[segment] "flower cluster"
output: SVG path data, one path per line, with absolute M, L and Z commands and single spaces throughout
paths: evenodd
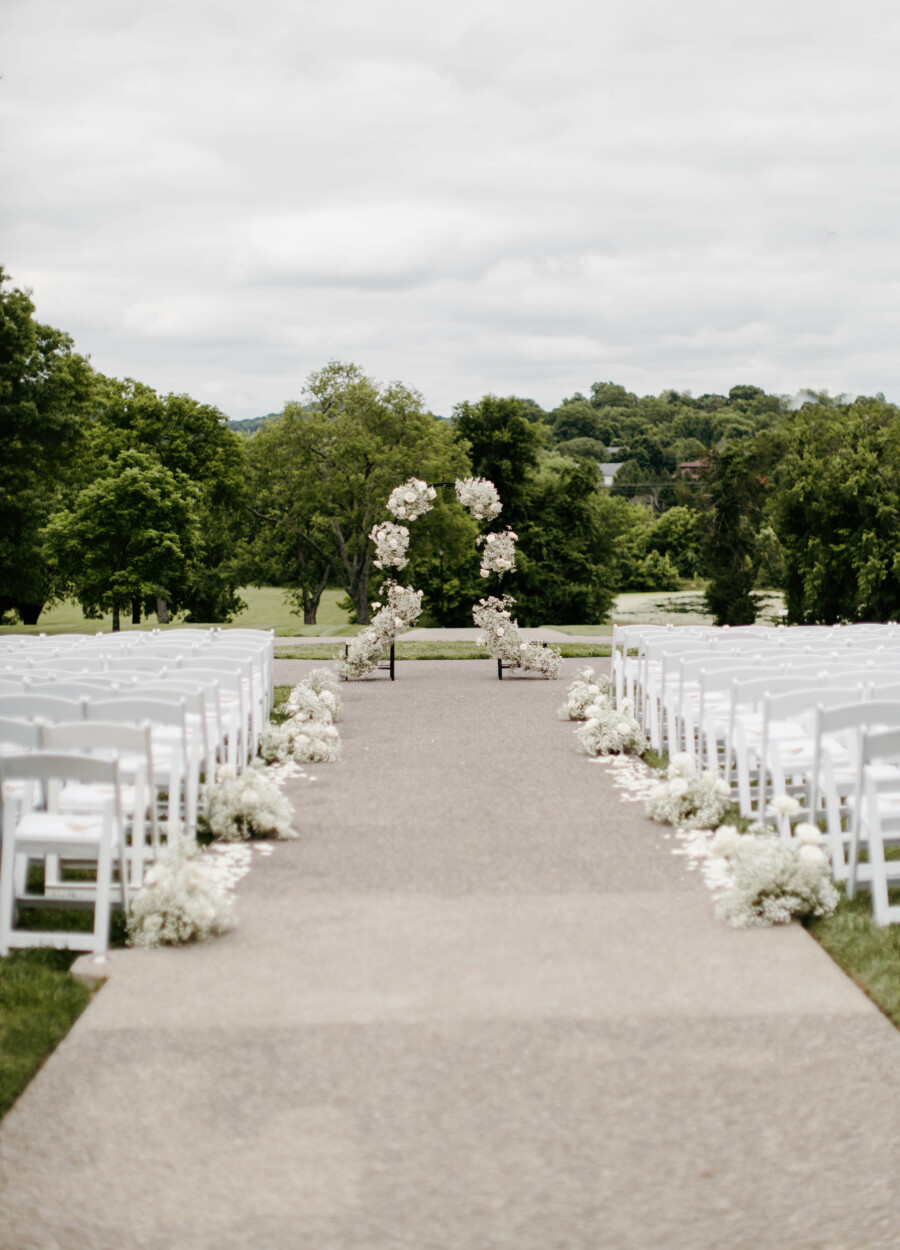
M 502 512 L 502 504 L 496 488 L 492 482 L 483 478 L 466 478 L 455 481 L 455 489 L 458 501 L 478 520 L 492 520 Z
M 665 781 L 657 784 L 649 794 L 646 806 L 647 814 L 657 821 L 685 829 L 711 829 L 717 827 L 730 804 L 730 789 L 727 783 L 709 771 L 698 772 L 694 759 L 685 752 L 674 756 L 668 767 Z
M 376 667 L 380 658 L 387 652 L 395 640 L 398 630 L 409 628 L 418 618 L 422 610 L 422 592 L 390 582 L 381 587 L 382 593 L 387 589 L 386 604 L 377 603 L 372 606 L 379 609 L 367 627 L 359 633 L 350 645 L 346 656 L 339 659 L 338 668 L 340 675 L 346 679 L 364 676 Z
M 371 529 L 369 537 L 376 545 L 376 558 L 373 562 L 376 568 L 394 567 L 398 569 L 404 568 L 408 563 L 406 556 L 409 543 L 409 530 L 404 526 L 399 526 L 389 522 L 382 522 Z
M 335 695 L 330 691 L 324 690 L 319 694 L 305 681 L 300 683 L 292 689 L 286 701 L 279 708 L 293 719 L 300 721 L 313 721 L 331 725 L 335 719 L 334 711 L 337 705 Z
M 627 754 L 642 755 L 649 745 L 638 721 L 627 713 L 627 709 L 615 709 L 605 694 L 600 693 L 595 700 L 584 708 L 585 724 L 575 731 L 579 750 L 591 756 L 617 754 Z
M 197 846 L 180 840 L 173 840 L 159 852 L 155 863 L 145 875 L 143 886 L 134 899 L 127 927 L 129 945 L 145 948 L 203 940 L 231 929 L 234 923 L 231 901 L 209 871 Z
M 515 599 L 509 595 L 505 595 L 501 598 L 494 596 L 480 599 L 473 609 L 473 619 L 482 632 L 478 640 L 479 645 L 484 645 L 491 657 L 513 665 L 519 665 L 523 646 L 517 624 L 512 618 L 511 610 L 515 605 Z
M 478 640 L 479 645 L 484 645 L 491 657 L 511 666 L 540 672 L 549 679 L 558 679 L 561 665 L 561 654 L 558 648 L 546 648 L 538 642 L 523 642 L 516 623 L 512 618 L 511 610 L 515 605 L 515 599 L 508 594 L 500 598 L 493 596 L 479 600 L 473 608 L 473 618 L 477 626 L 483 631 Z
M 259 749 L 262 759 L 267 763 L 283 763 L 289 760 L 317 763 L 332 762 L 339 758 L 341 751 L 341 743 L 338 730 L 333 724 L 316 720 L 291 717 L 282 724 L 268 724 L 261 734 Z
M 604 674 L 596 675 L 593 668 L 589 667 L 581 671 L 568 690 L 565 703 L 558 710 L 558 717 L 562 720 L 574 721 L 587 720 L 589 716 L 587 710 L 593 705 L 609 699 L 612 685 L 609 677 Z
M 476 539 L 476 544 L 483 547 L 480 572 L 482 577 L 488 577 L 492 571 L 501 575 L 515 570 L 515 545 L 518 535 L 508 527 L 504 532 L 481 535 Z
M 750 833 L 742 835 L 732 826 L 723 826 L 717 831 L 710 848 L 713 854 L 723 857 L 727 861 L 728 881 L 716 898 L 716 914 L 735 927 L 744 928 L 786 923 L 795 917 L 820 916 L 833 913 L 840 897 L 831 880 L 827 857 L 821 846 L 822 834 L 814 825 L 799 824 L 790 843 L 783 841 L 772 833 Z
M 436 496 L 436 490 L 420 479 L 410 477 L 404 484 L 392 490 L 387 503 L 387 508 L 395 516 L 404 520 L 412 521 L 431 510 Z
M 238 776 L 230 766 L 220 768 L 217 775 L 217 784 L 205 787 L 205 817 L 209 830 L 214 836 L 227 841 L 274 837 L 285 839 L 297 837 L 290 825 L 293 809 L 274 782 L 265 774 L 265 764 L 260 760 L 255 760 Z M 322 729 L 333 729 L 330 725 Z

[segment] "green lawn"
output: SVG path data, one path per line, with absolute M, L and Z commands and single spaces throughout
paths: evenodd
M 14 951 L 0 961 L 0 1118 L 4 1115 L 44 1061 L 67 1033 L 90 999 L 91 990 L 70 975 L 68 970 L 75 957 L 74 953 L 44 948 Z
M 400 660 L 476 659 L 485 660 L 489 658 L 484 648 L 468 642 L 458 641 L 405 641 L 401 639 L 395 646 L 395 659 Z M 290 659 L 319 660 L 326 663 L 342 654 L 344 648 L 326 643 L 310 643 L 276 647 L 275 659 Z M 609 644 L 599 640 L 596 644 L 586 643 L 558 643 L 563 658 L 609 657 L 611 649 Z

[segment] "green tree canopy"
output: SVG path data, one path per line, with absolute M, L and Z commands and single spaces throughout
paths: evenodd
M 156 595 L 160 586 L 169 598 L 177 601 L 184 590 L 190 566 L 203 554 L 195 513 L 196 488 L 184 477 L 178 477 L 145 452 L 125 451 L 108 465 L 108 471 L 80 491 L 71 508 L 55 513 L 45 529 L 49 557 L 59 577 L 81 604 L 86 616 L 97 617 L 105 610 L 112 610 L 114 631 L 119 628 L 121 606 Z
M 785 561 L 785 592 L 790 621 L 807 623 L 894 619 L 900 612 L 900 409 L 881 400 L 863 398 L 842 407 L 804 405 L 787 423 L 787 448 L 778 468 L 775 525 Z

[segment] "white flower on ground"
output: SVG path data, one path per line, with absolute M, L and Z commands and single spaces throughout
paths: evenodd
M 801 806 L 797 799 L 792 796 L 786 794 L 782 794 L 772 799 L 768 805 L 766 810 L 766 814 L 771 817 L 787 816 L 788 817 L 795 815 L 801 810 Z
M 157 862 L 146 874 L 143 885 L 133 902 L 128 924 L 128 943 L 136 947 L 153 947 L 205 940 L 234 926 L 234 920 L 231 901 L 217 881 L 196 845 L 175 840 L 159 852 Z
M 735 850 L 740 843 L 742 836 L 735 826 L 726 824 L 719 827 L 716 831 L 709 848 L 711 853 L 716 856 L 727 857 Z

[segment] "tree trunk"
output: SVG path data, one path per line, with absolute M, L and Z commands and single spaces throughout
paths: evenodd
M 119 604 L 118 597 L 114 595 L 112 605 L 112 632 L 120 632 L 120 623 Z
M 132 599 L 132 614 L 131 621 L 132 625 L 141 625 L 141 601 L 138 599 Z
M 308 600 L 304 605 L 304 625 L 316 625 L 317 608 L 318 604 L 314 603 L 310 604 Z
M 156 612 L 158 620 L 158 624 L 163 625 L 169 623 L 169 614 L 167 601 L 166 597 L 158 596 L 156 602 Z
M 20 602 L 16 604 L 16 609 L 24 625 L 36 625 L 43 607 L 43 603 L 28 603 Z

